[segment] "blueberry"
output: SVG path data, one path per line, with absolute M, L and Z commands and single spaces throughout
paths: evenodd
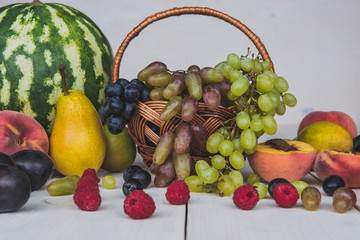
M 146 87 L 145 87 L 141 93 L 140 101 L 141 100 L 143 102 L 150 101 L 151 99 L 150 100 L 150 95 L 151 89 Z
M 136 111 L 137 106 L 136 102 L 125 102 L 125 104 L 124 108 L 123 113 L 122 115 L 125 120 L 130 121 L 131 118 Z
M 332 196 L 336 189 L 340 188 L 341 187 L 345 187 L 345 183 L 343 179 L 339 176 L 335 175 L 329 175 L 329 176 L 325 178 L 323 182 L 322 187 L 324 191 L 327 195 Z
M 360 152 L 360 135 L 359 135 L 353 139 L 353 152 Z
M 126 124 L 126 120 L 121 116 L 111 116 L 108 120 L 108 129 L 110 133 L 116 135 L 122 132 Z
M 115 83 L 110 83 L 105 89 L 105 96 L 109 98 L 114 97 L 112 96 L 116 96 L 120 97 L 124 95 L 123 94 L 124 89 L 122 85 Z
M 140 91 L 141 93 L 145 87 L 145 84 L 141 81 L 137 79 L 132 79 L 130 83 L 130 84 L 135 85 L 137 86 Z
M 116 83 L 119 84 L 124 88 L 130 83 L 129 81 L 123 78 L 121 78 L 117 80 Z
M 123 178 L 125 182 L 126 181 L 137 171 L 139 171 L 143 169 L 136 165 L 132 165 L 130 166 L 124 170 L 123 174 Z
M 276 185 L 280 183 L 289 183 L 289 181 L 283 178 L 276 178 L 272 180 L 271 180 L 268 185 L 268 190 L 271 197 L 273 197 L 273 190 Z
M 134 179 L 130 179 L 123 184 L 123 188 L 122 189 L 125 196 L 128 196 L 132 191 L 137 190 L 142 190 L 142 186 L 140 182 L 138 180 Z
M 131 179 L 135 179 L 139 181 L 141 184 L 143 189 L 145 189 L 151 182 L 151 174 L 146 171 L 141 169 L 141 170 L 136 171 L 131 175 L 129 180 Z
M 109 107 L 109 102 L 106 102 L 101 108 L 101 114 L 105 117 L 107 118 L 111 116 L 112 114 L 112 112 Z
M 140 97 L 140 91 L 138 86 L 137 85 L 129 84 L 125 87 L 124 92 L 124 96 L 125 100 L 130 102 L 135 101 Z
M 110 111 L 116 115 L 120 113 L 121 113 L 124 108 L 124 104 L 122 100 L 117 96 L 113 96 L 115 97 L 110 98 L 108 102 L 109 106 Z

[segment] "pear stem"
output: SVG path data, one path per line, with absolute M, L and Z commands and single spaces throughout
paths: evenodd
M 64 91 L 64 96 L 69 95 L 70 93 L 67 87 L 65 77 L 65 66 L 64 64 L 60 64 L 59 67 L 60 72 L 62 79 L 62 83 Z

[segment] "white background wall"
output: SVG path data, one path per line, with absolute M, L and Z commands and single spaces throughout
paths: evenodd
M 78 0 L 58 0 L 58 2 L 74 7 L 89 16 L 100 28 L 107 37 L 115 53 L 128 32 L 148 16 L 160 11 L 175 7 L 188 6 L 201 6 L 213 8 L 240 20 L 259 36 L 267 48 L 275 67 L 277 74 L 286 78 L 290 84 L 290 91 L 298 97 L 298 104 L 295 108 L 289 109 L 285 115 L 277 118 L 279 124 L 297 126 L 305 114 L 312 110 L 325 111 L 342 111 L 350 115 L 360 127 L 360 107 L 358 106 L 360 86 L 359 62 L 360 54 L 360 1 L 356 0 L 225 0 Z M 171 70 L 184 69 L 193 63 L 202 66 L 212 66 L 225 59 L 227 54 L 233 52 L 240 54 L 245 54 L 248 46 L 256 53 L 254 45 L 236 28 L 218 19 L 202 16 L 183 16 L 169 18 L 152 24 L 133 40 L 125 52 L 120 69 L 121 77 L 131 79 L 136 77 L 137 72 L 152 61 L 159 60 L 165 62 Z M 27 1 L 0 0 L 0 7 L 15 2 L 31 2 Z

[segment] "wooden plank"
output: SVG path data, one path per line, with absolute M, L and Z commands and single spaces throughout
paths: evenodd
M 115 189 L 111 190 L 104 189 L 100 183 L 100 192 L 102 199 L 102 203 L 99 209 L 94 212 L 87 212 L 79 210 L 73 201 L 72 196 L 53 197 L 49 196 L 44 186 L 41 190 L 32 192 L 30 199 L 19 211 L 11 213 L 1 214 L 0 219 L 0 225 L 1 239 L 8 240 L 25 238 L 29 239 L 125 239 L 129 238 L 134 239 L 167 239 L 169 235 L 173 239 L 184 240 L 185 206 L 174 206 L 169 204 L 165 197 L 166 188 L 155 188 L 152 184 L 145 191 L 154 199 L 156 206 L 156 210 L 154 214 L 150 219 L 140 220 L 132 220 L 123 212 L 123 202 L 125 198 L 122 192 L 122 185 L 124 181 L 121 173 L 111 174 L 117 179 L 117 185 Z M 100 169 L 99 174 L 101 178 L 109 173 Z M 140 166 L 144 167 L 139 157 L 136 162 Z
M 187 240 L 197 239 L 195 240 L 207 239 L 278 239 L 327 239 L 353 239 L 360 234 L 360 230 L 357 223 L 359 219 L 359 212 L 354 209 L 344 214 L 339 214 L 334 211 L 332 205 L 332 198 L 324 194 L 318 182 L 313 178 L 308 176 L 305 180 L 311 185 L 318 187 L 322 193 L 322 201 L 318 210 L 313 212 L 305 210 L 299 200 L 294 208 L 286 209 L 278 207 L 274 200 L 269 196 L 265 199 L 259 201 L 256 207 L 252 210 L 246 211 L 236 208 L 232 201 L 232 197 L 219 197 L 213 194 L 199 193 L 192 193 L 188 208 Z M 252 172 L 247 164 L 243 172 L 245 176 Z

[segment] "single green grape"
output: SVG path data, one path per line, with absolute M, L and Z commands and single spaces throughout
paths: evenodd
M 289 93 L 285 93 L 282 98 L 282 100 L 284 103 L 286 105 L 290 107 L 292 107 L 296 106 L 297 102 L 297 100 L 295 96 L 293 94 Z
M 227 56 L 227 62 L 233 69 L 238 70 L 241 68 L 241 62 L 240 58 L 237 54 L 233 53 L 232 53 Z
M 225 63 L 221 65 L 220 69 L 224 75 L 224 76 L 226 79 L 230 79 L 231 75 L 231 73 L 233 70 L 231 66 L 225 62 Z
M 280 116 L 285 114 L 286 110 L 286 106 L 281 100 L 278 106 L 275 110 L 276 114 L 280 115 Z
M 206 144 L 206 148 L 208 152 L 214 154 L 218 152 L 219 150 L 219 145 L 222 140 L 224 140 L 224 136 L 221 134 L 217 132 L 216 132 L 212 134 L 211 134 L 207 140 Z
M 278 78 L 277 84 L 276 82 L 275 87 L 282 93 L 287 92 L 289 88 L 289 86 L 288 81 L 284 78 L 280 76 Z
M 199 173 L 206 169 L 211 167 L 209 165 L 205 160 L 198 160 L 195 165 L 195 170 L 197 175 L 201 174 Z
M 241 169 L 243 168 L 245 164 L 245 160 L 244 157 L 241 152 L 235 151 L 231 153 L 229 157 L 229 162 L 232 167 L 237 170 Z
M 250 124 L 250 117 L 248 113 L 244 111 L 242 111 L 238 113 L 236 117 L 236 122 L 237 126 L 241 129 L 245 129 L 249 128 Z
M 255 173 L 253 173 L 249 175 L 247 180 L 250 185 L 254 185 L 256 183 L 261 181 L 261 179 L 259 175 Z
M 236 189 L 231 177 L 227 175 L 222 175 L 219 179 L 217 186 L 219 190 L 223 195 L 224 196 L 232 196 L 234 191 Z
M 189 176 L 184 180 L 187 185 L 188 185 L 190 193 L 191 192 L 201 192 L 203 188 L 203 183 L 198 176 L 192 175 L 194 176 Z
M 268 189 L 266 184 L 261 182 L 257 182 L 253 184 L 253 185 L 258 192 L 260 200 L 261 199 L 262 199 L 266 197 L 268 193 Z
M 248 155 L 250 155 L 254 153 L 255 153 L 256 149 L 256 146 L 250 149 L 244 149 L 244 153 Z
M 243 146 L 241 144 L 240 138 L 235 138 L 232 140 L 234 147 L 234 151 L 243 152 Z
M 268 91 L 272 90 L 273 86 L 274 86 L 273 82 L 270 77 L 269 75 L 265 74 L 261 74 L 257 76 L 256 81 L 256 89 L 261 92 L 264 93 L 268 92 Z
M 239 78 L 235 80 L 232 84 L 230 88 L 231 93 L 235 96 L 239 96 L 243 94 L 248 90 L 249 86 L 249 80 L 244 77 L 239 77 Z
M 263 65 L 259 60 L 255 59 L 254 62 L 253 72 L 255 73 L 259 73 L 263 72 L 264 68 Z
M 243 130 L 240 136 L 241 144 L 244 148 L 245 149 L 251 149 L 255 147 L 257 143 L 257 139 L 255 134 L 253 130 L 249 129 L 244 129 L 246 130 Z
M 237 170 L 234 170 L 230 171 L 228 175 L 230 176 L 234 184 L 235 188 L 236 189 L 241 186 L 243 185 L 243 176 L 241 172 Z
M 307 186 L 308 188 L 309 184 L 304 181 L 298 180 L 299 181 L 294 181 L 290 183 L 294 186 L 295 186 L 295 187 L 297 190 L 299 194 L 300 197 L 302 192 Z
M 271 100 L 273 105 L 273 109 L 277 108 L 281 101 L 280 99 L 280 95 L 277 95 L 274 91 L 270 91 L 265 94 L 269 96 Z
M 219 145 L 219 151 L 222 156 L 229 156 L 233 151 L 234 147 L 232 141 L 228 140 L 222 140 Z
M 262 94 L 264 95 L 259 96 L 258 101 L 258 105 L 260 109 L 264 112 L 268 112 L 272 110 L 274 106 L 273 105 L 271 99 L 267 94 Z
M 228 91 L 227 96 L 227 98 L 231 101 L 233 101 L 237 99 L 239 97 L 234 95 L 234 93 L 233 95 L 231 91 Z
M 252 71 L 252 70 L 254 66 L 254 60 L 250 58 L 245 58 L 241 60 L 241 69 L 244 71 L 248 72 Z
M 267 133 L 269 135 L 274 135 L 277 131 L 277 125 L 276 121 L 273 116 L 269 115 L 267 115 L 262 118 L 262 119 L 264 126 L 264 128 L 263 128 L 266 134 Z
M 116 185 L 116 181 L 114 177 L 109 175 L 108 175 L 104 177 L 103 177 L 102 181 L 102 185 L 103 185 L 105 189 L 114 189 Z
M 263 70 L 265 71 L 270 69 L 271 67 L 271 63 L 267 61 L 263 61 L 261 62 L 263 66 Z
M 211 163 L 213 167 L 220 170 L 224 168 L 226 165 L 226 161 L 224 157 L 220 155 L 214 155 L 211 159 Z
M 250 124 L 250 129 L 254 131 L 255 132 L 259 131 L 263 129 L 263 123 L 261 119 L 259 118 L 255 118 L 255 119 L 253 118 Z
M 219 175 L 218 170 L 213 167 L 212 167 L 202 170 L 198 176 L 199 176 L 200 180 L 204 182 L 204 183 L 211 184 L 218 180 Z
M 268 75 L 274 84 L 278 81 L 278 77 L 276 73 L 270 70 L 266 70 L 265 69 L 264 74 Z
M 230 75 L 230 79 L 228 79 L 232 82 L 233 82 L 240 78 L 244 78 L 243 74 L 239 71 L 238 70 L 235 70 L 231 71 Z

